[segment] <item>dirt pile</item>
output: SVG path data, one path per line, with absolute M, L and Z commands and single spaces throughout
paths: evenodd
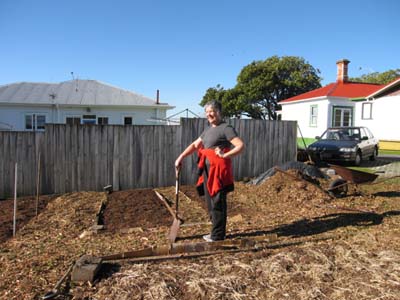
M 156 195 L 152 189 L 137 189 L 135 190 L 130 190 L 114 192 L 109 195 L 104 213 L 104 224 L 107 230 L 113 231 L 130 228 L 149 228 L 163 226 L 169 226 L 171 223 L 171 216 Z
M 13 199 L 9 199 L 5 200 L 0 200 L 0 243 L 3 242 L 12 237 L 13 231 L 13 223 L 14 201 Z M 18 198 L 17 203 L 17 216 L 16 220 L 17 222 L 16 227 L 17 231 L 19 230 L 33 218 L 36 214 L 36 197 L 22 197 Z M 55 196 L 48 196 L 44 195 L 40 196 L 38 204 L 38 213 L 44 210 L 48 203 L 57 197 Z

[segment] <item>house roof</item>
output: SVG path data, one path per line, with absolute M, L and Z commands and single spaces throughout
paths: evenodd
M 45 83 L 23 82 L 8 84 L 0 86 L 0 103 L 19 104 L 40 104 L 44 105 L 53 104 L 79 106 L 156 106 L 168 109 L 173 107 L 165 103 L 157 104 L 155 100 L 149 98 L 141 95 L 94 80 L 84 80 L 77 79 L 58 83 Z
M 400 82 L 400 77 L 385 85 L 379 89 L 375 91 L 371 94 L 370 94 L 365 98 L 375 98 L 383 95 L 393 93 L 391 94 L 396 94 L 399 92 Z
M 376 84 L 363 83 L 351 82 L 345 82 L 337 81 L 337 82 L 329 84 L 325 86 L 302 94 L 280 101 L 280 103 L 285 103 L 323 97 L 333 97 L 354 98 L 365 97 L 383 88 L 386 85 Z

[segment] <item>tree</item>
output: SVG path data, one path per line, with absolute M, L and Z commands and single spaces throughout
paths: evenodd
M 210 87 L 207 91 L 199 105 L 203 106 L 208 102 L 213 100 L 217 101 L 221 103 L 223 107 L 223 115 L 228 117 L 232 117 L 239 118 L 243 115 L 251 117 L 253 116 L 249 113 L 252 109 L 246 101 L 243 95 L 238 88 L 224 89 L 219 83 L 216 87 Z
M 242 115 L 257 119 L 267 119 L 271 120 L 276 119 L 276 111 L 279 106 L 279 101 L 283 100 L 314 89 L 321 87 L 320 80 L 322 79 L 316 74 L 320 73 L 302 58 L 290 56 L 283 57 L 273 56 L 263 61 L 255 61 L 244 67 L 239 74 L 237 78 L 237 83 L 234 88 L 226 90 L 218 84 L 215 88 L 208 89 L 200 104 L 204 106 L 206 102 L 213 99 L 221 102 L 224 108 L 226 116 L 240 117 Z
M 357 82 L 373 83 L 380 84 L 386 84 L 400 77 L 400 69 L 393 69 L 395 70 L 390 70 L 380 73 L 381 72 L 376 72 L 365 74 L 364 74 L 360 77 L 356 77 L 350 78 L 350 81 Z

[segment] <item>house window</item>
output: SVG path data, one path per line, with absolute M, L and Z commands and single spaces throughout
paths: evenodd
M 372 103 L 367 102 L 362 104 L 362 119 L 367 120 L 372 119 Z
M 96 124 L 96 115 L 83 115 L 82 118 L 82 124 Z
M 316 105 L 311 105 L 310 108 L 310 127 L 316 127 L 317 125 L 318 110 L 318 106 Z
M 133 123 L 133 118 L 131 117 L 124 117 L 124 125 L 132 125 Z
M 97 121 L 98 120 L 97 124 L 100 125 L 108 125 L 108 117 L 98 117 Z
M 25 115 L 25 130 L 35 131 L 38 130 L 40 131 L 45 129 L 46 117 L 45 115 L 37 114 L 29 114 Z
M 71 125 L 77 125 L 81 124 L 81 118 L 79 117 L 67 117 L 66 120 L 66 124 Z
M 353 122 L 353 108 L 351 107 L 333 107 L 333 116 L 332 125 L 333 127 L 342 126 L 352 126 Z

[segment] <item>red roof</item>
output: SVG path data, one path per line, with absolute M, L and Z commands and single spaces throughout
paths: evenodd
M 354 98 L 358 98 L 365 97 L 384 87 L 386 85 L 382 84 L 359 83 L 353 82 L 335 82 L 322 87 L 302 94 L 280 101 L 280 103 L 284 103 L 320 97 L 335 97 Z

